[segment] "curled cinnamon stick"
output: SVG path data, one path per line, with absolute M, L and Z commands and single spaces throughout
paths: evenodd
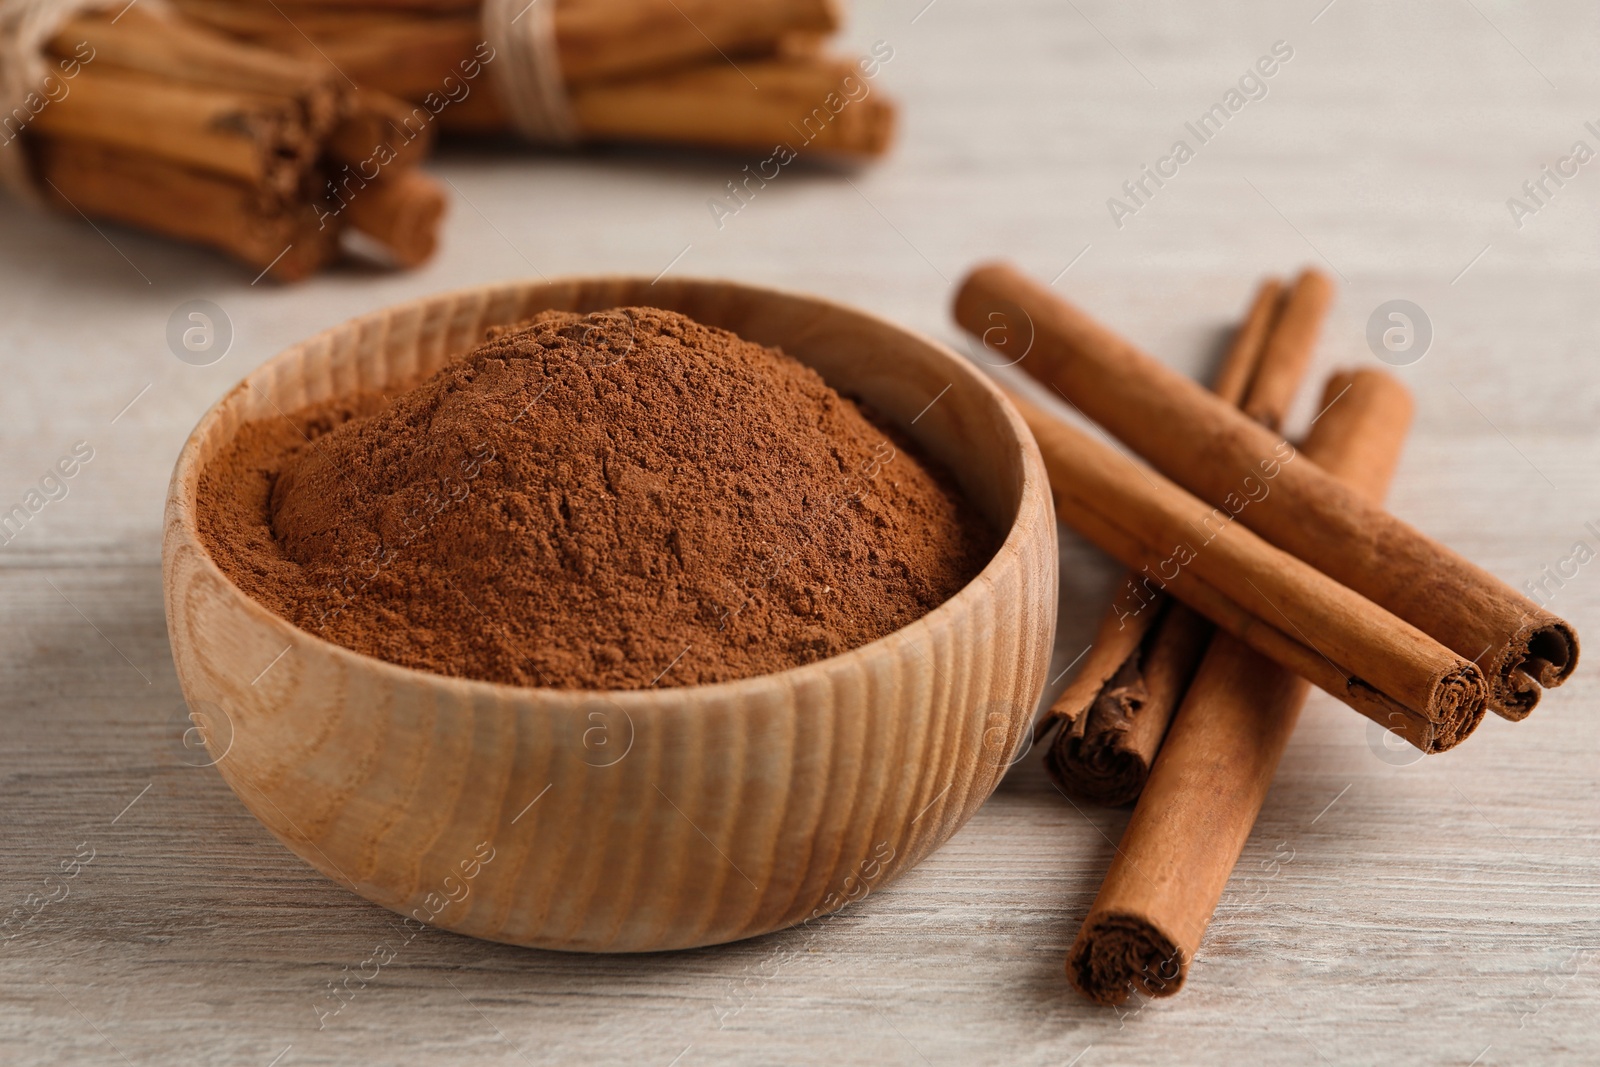
M 33 127 L 39 134 L 93 142 L 154 157 L 256 186 L 274 195 L 286 198 L 293 194 L 316 155 L 316 146 L 292 103 L 282 98 L 154 79 L 88 65 L 75 80 L 70 95 L 40 112 Z
M 1139 575 L 1138 580 L 1120 595 L 1116 607 L 1127 617 L 1148 610 L 1156 592 L 1167 591 L 1246 643 L 1405 737 L 1424 751 L 1437 752 L 1458 744 L 1481 721 L 1488 689 L 1478 668 L 1406 622 L 1235 522 L 1231 512 L 1209 507 L 1170 481 L 1094 438 L 1024 402 L 1017 405 L 1033 432 L 1048 470 L 1059 517 Z M 1290 470 L 1293 448 L 1284 442 L 1272 462 L 1282 471 Z
M 1243 404 L 1255 380 L 1283 309 L 1283 286 L 1276 278 L 1268 278 L 1259 286 L 1244 320 L 1233 337 L 1212 385 L 1212 391 L 1230 404 Z
M 1090 679 L 1078 679 L 1051 708 L 1051 714 L 1062 726 L 1044 755 L 1046 770 L 1067 794 L 1090 802 L 1111 806 L 1132 802 L 1142 789 L 1175 710 L 1213 633 L 1211 624 L 1183 604 L 1167 604 L 1143 613 L 1153 621 L 1148 636 L 1118 657 L 1111 673 L 1097 685 Z M 1096 637 L 1095 647 L 1118 648 L 1117 637 L 1134 628 L 1122 625 L 1114 604 Z
M 179 82 L 291 99 L 299 106 L 308 134 L 314 141 L 324 135 L 338 119 L 344 107 L 344 92 L 338 75 L 326 66 L 235 41 L 178 18 L 166 17 L 133 7 L 119 12 L 110 11 L 79 15 L 69 20 L 50 43 L 55 55 L 70 57 L 83 42 L 93 49 L 96 63 Z
M 1040 741 L 1059 725 L 1065 734 L 1086 731 L 1080 728 L 1099 698 L 1110 688 L 1129 662 L 1136 662 L 1162 611 L 1150 610 L 1129 616 L 1118 604 L 1112 603 L 1101 619 L 1095 636 L 1076 672 L 1036 728 L 1034 739 Z M 1074 782 L 1077 777 L 1066 763 L 1067 753 L 1053 754 L 1053 745 L 1046 758 L 1047 769 L 1068 792 L 1076 795 Z M 1124 697 L 1116 697 L 1127 715 L 1134 713 Z M 1013 396 L 1013 402 L 1021 406 L 1020 398 Z
M 401 267 L 414 267 L 428 260 L 436 249 L 438 228 L 446 207 L 445 195 L 439 184 L 413 168 L 390 170 L 351 197 L 341 214 L 348 226 L 376 240 Z
M 394 96 L 371 89 L 363 89 L 355 92 L 349 113 L 333 128 L 326 143 L 326 152 L 335 161 L 357 167 L 370 167 L 375 163 L 387 167 L 411 167 L 420 164 L 431 152 L 435 138 L 435 129 L 427 112 Z
M 885 153 L 893 137 L 895 110 L 854 62 L 839 59 L 765 59 L 739 65 L 715 64 L 647 78 L 580 87 L 572 93 L 571 105 L 585 139 L 659 141 L 735 149 L 786 147 L 792 155 L 804 152 L 865 156 Z
M 1564 683 L 1577 663 L 1579 641 L 1572 626 L 1457 554 L 1386 512 L 1313 464 L 1284 463 L 1263 497 L 1241 511 L 1240 520 L 1267 540 L 1363 595 L 1483 668 L 1491 686 L 1491 705 L 1506 718 L 1524 718 L 1539 700 L 1540 688 Z M 1279 436 L 1147 355 L 1012 268 L 998 264 L 979 267 L 965 281 L 954 305 L 958 322 L 975 333 L 993 332 L 995 315 L 1013 324 L 1012 334 L 1032 339 L 1021 367 L 1058 389 L 1085 413 L 1195 495 L 1220 507 L 1237 498 L 1243 484 L 1283 445 Z
M 1147 627 L 1131 627 L 1114 604 L 1100 624 L 1084 669 L 1054 702 L 1035 733 L 1041 739 L 1058 723 L 1061 728 L 1044 752 L 1046 770 L 1067 794 L 1092 803 L 1119 805 L 1134 801 L 1142 788 L 1167 728 L 1210 635 L 1211 625 L 1187 606 L 1176 605 L 1148 611 L 1140 617 L 1164 616 L 1160 629 L 1146 638 Z M 1250 309 L 1227 350 L 1213 387 L 1222 398 L 1239 404 L 1261 379 L 1285 377 L 1279 370 L 1263 366 L 1275 324 L 1283 317 L 1283 287 L 1276 279 L 1267 279 L 1259 288 Z M 1275 356 L 1277 363 L 1303 367 L 1305 362 L 1292 347 L 1279 345 Z M 1130 629 L 1138 629 L 1138 637 L 1131 639 Z M 1145 676 L 1159 674 L 1159 683 Z
M 51 198 L 60 197 L 62 210 L 127 224 L 215 248 L 280 281 L 299 281 L 330 263 L 337 253 L 337 228 L 323 225 L 308 204 L 284 205 L 248 187 L 122 149 L 66 138 L 49 138 L 37 145 L 37 167 Z
M 570 0 L 556 5 L 555 31 L 564 80 L 572 85 L 629 77 L 723 57 L 774 50 L 787 33 L 798 32 L 829 34 L 840 28 L 839 11 L 832 0 L 616 0 Z
M 1075 988 L 1093 1002 L 1110 1005 L 1123 1002 L 1134 988 L 1162 997 L 1178 991 L 1256 819 L 1304 701 L 1307 683 L 1224 634 L 1211 646 L 1181 706 L 1101 888 L 1067 959 L 1067 975 Z M 1323 405 L 1342 397 L 1313 427 L 1303 451 L 1328 472 L 1374 500 L 1381 500 L 1390 482 L 1411 415 L 1411 398 L 1395 379 L 1373 370 L 1339 373 L 1328 383 Z
M 1280 429 L 1310 362 L 1333 296 L 1332 282 L 1318 270 L 1309 269 L 1302 272 L 1282 303 L 1281 313 L 1274 323 L 1259 362 L 1260 369 L 1251 381 L 1247 398 L 1239 403 L 1247 417 L 1275 431 Z

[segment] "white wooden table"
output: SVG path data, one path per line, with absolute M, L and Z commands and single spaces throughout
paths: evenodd
M 1174 364 L 1201 375 L 1259 275 L 1317 261 L 1344 279 L 1320 365 L 1375 362 L 1363 335 L 1373 308 L 1400 297 L 1424 308 L 1435 333 L 1425 358 L 1400 370 L 1419 397 L 1419 420 L 1392 501 L 1396 511 L 1520 587 L 1600 530 L 1599 160 L 1580 168 L 1517 225 L 1505 201 L 1596 133 L 1600 10 L 1575 1 L 1525 7 L 1506 0 L 1220 2 L 896 0 L 860 4 L 850 36 L 895 48 L 876 85 L 904 101 L 903 138 L 892 160 L 849 177 L 792 167 L 719 229 L 707 204 L 748 160 L 645 153 L 553 158 L 484 148 L 451 151 L 435 167 L 455 188 L 445 250 L 412 276 L 342 272 L 293 289 L 269 288 L 205 254 L 0 204 L 0 510 L 19 502 L 78 440 L 94 457 L 0 554 L 0 911 L 68 889 L 0 948 L 0 1061 L 9 1064 L 619 1063 L 646 1064 L 1580 1063 L 1600 1063 L 1600 671 L 1590 664 L 1519 726 L 1492 718 L 1462 750 L 1417 764 L 1383 747 L 1360 718 L 1319 693 L 1312 701 L 1183 994 L 1118 1013 L 1086 1006 L 1066 988 L 1061 962 L 1128 816 L 1069 806 L 1028 758 L 968 826 L 914 872 L 815 928 L 725 947 L 650 957 L 597 958 L 524 951 L 435 932 L 417 939 L 320 1032 L 313 1004 L 397 929 L 395 918 L 313 873 L 267 835 L 210 769 L 193 767 L 160 604 L 159 533 L 166 480 L 180 444 L 202 410 L 249 369 L 298 337 L 357 313 L 430 291 L 534 273 L 671 271 L 749 279 L 841 297 L 959 343 L 946 315 L 952 284 L 979 257 L 1008 255 L 1057 286 Z M 1117 229 L 1107 205 L 1280 39 L 1294 49 L 1265 87 Z M 1113 572 L 1092 550 L 1065 538 L 1061 664 L 1082 648 Z M 197 297 L 223 306 L 237 333 L 229 356 L 204 369 L 174 359 L 163 336 L 172 309 Z M 1600 561 L 1556 590 L 1552 605 L 1600 642 Z

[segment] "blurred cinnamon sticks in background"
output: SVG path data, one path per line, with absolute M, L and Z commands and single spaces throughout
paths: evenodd
M 888 149 L 894 129 L 895 107 L 874 91 L 860 72 L 858 61 L 776 57 L 729 66 L 709 65 L 647 79 L 594 85 L 573 92 L 572 103 L 581 131 L 597 140 L 679 143 L 734 150 L 772 151 L 775 145 L 785 145 L 796 151 L 850 157 L 876 156 Z
M 840 27 L 840 12 L 833 0 L 537 0 L 553 6 L 555 50 L 579 140 L 652 142 L 769 152 L 780 142 L 838 156 L 871 157 L 886 151 L 892 137 L 896 109 L 869 85 L 891 52 L 886 46 L 860 61 L 822 56 L 820 43 Z M 487 55 L 479 3 L 450 0 L 381 3 L 356 0 L 286 3 L 269 0 L 177 0 L 185 15 L 220 30 L 335 69 L 357 84 L 419 103 L 429 94 L 447 94 L 448 80 L 460 80 L 461 63 Z M 503 133 L 513 128 L 504 102 L 495 91 L 471 92 L 438 113 L 443 130 L 470 133 Z
M 195 20 L 287 53 L 320 54 L 357 82 L 404 96 L 439 90 L 441 82 L 484 40 L 479 0 L 376 0 L 175 0 L 178 7 Z M 647 75 L 726 55 L 732 58 L 771 55 L 790 37 L 831 34 L 840 27 L 840 12 L 827 0 L 556 0 L 552 17 L 562 73 L 569 86 Z
M 202 28 L 132 8 L 119 15 L 84 15 L 68 20 L 49 45 L 56 56 L 88 56 L 63 99 L 41 110 L 30 129 L 40 185 L 63 210 L 126 223 L 215 248 L 283 281 L 301 279 L 333 261 L 347 225 L 386 247 L 403 219 L 427 213 L 436 221 L 445 201 L 434 182 L 409 169 L 422 157 L 417 150 L 381 164 L 354 157 L 363 142 L 409 108 L 380 94 L 352 91 L 323 66 L 229 39 Z M 408 248 L 390 248 L 398 262 L 420 262 L 414 236 Z M 359 198 L 363 209 L 346 215 L 342 206 Z
M 300 279 L 335 260 L 356 232 L 397 266 L 417 266 L 432 255 L 446 204 L 441 187 L 414 168 L 428 155 L 438 133 L 498 134 L 517 130 L 502 73 L 513 61 L 495 49 L 481 0 L 174 0 L 174 14 L 136 8 L 69 18 L 48 46 L 53 55 L 77 64 L 68 92 L 34 116 L 26 132 L 40 192 L 64 211 L 121 222 L 214 247 L 279 280 Z M 881 155 L 891 141 L 896 110 L 870 83 L 893 52 L 886 44 L 860 60 L 829 58 L 820 45 L 841 23 L 834 0 L 537 0 L 551 21 L 557 97 L 573 141 L 633 141 L 849 159 Z

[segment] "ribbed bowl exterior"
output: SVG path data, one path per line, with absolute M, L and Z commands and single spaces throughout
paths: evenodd
M 1026 427 L 985 376 L 946 348 L 878 318 L 823 300 L 718 281 L 599 278 L 497 285 L 419 300 L 335 327 L 268 360 L 207 413 L 183 449 L 170 486 L 164 537 L 164 583 L 170 636 L 181 685 L 219 771 L 252 813 L 299 857 L 363 897 L 412 918 L 464 934 L 522 945 L 578 951 L 652 951 L 727 942 L 807 921 L 880 888 L 950 837 L 989 795 L 1024 742 L 1051 654 L 1057 588 L 1055 527 L 1044 469 Z M 955 474 L 969 498 L 1006 537 L 994 560 L 956 597 L 908 627 L 850 653 L 778 674 L 717 685 L 605 692 L 521 688 L 456 679 L 404 668 L 352 652 L 297 628 L 252 600 L 225 577 L 199 542 L 195 510 L 200 471 L 241 425 L 356 391 L 393 389 L 419 380 L 482 340 L 485 329 L 552 308 L 588 311 L 632 304 L 668 308 L 787 351 L 895 421 Z

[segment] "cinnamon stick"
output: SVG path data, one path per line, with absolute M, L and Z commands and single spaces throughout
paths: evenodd
M 370 12 L 387 15 L 402 12 L 407 14 L 430 15 L 455 13 L 464 14 L 476 12 L 481 6 L 482 0 L 231 0 L 242 6 L 282 10 L 296 20 L 308 14 L 333 11 L 344 12 Z
M 1228 403 L 1237 405 L 1244 403 L 1258 372 L 1283 308 L 1284 289 L 1281 282 L 1274 278 L 1268 278 L 1260 284 L 1245 319 L 1235 333 L 1212 385 L 1212 391 Z
M 390 170 L 352 196 L 341 215 L 348 226 L 375 239 L 401 267 L 415 267 L 428 260 L 436 249 L 438 227 L 445 212 L 446 202 L 442 187 L 418 171 L 411 169 Z
M 741 64 L 738 70 L 724 62 L 646 79 L 579 87 L 570 99 L 582 134 L 589 139 L 671 142 L 721 148 L 771 150 L 778 144 L 792 152 L 863 156 L 880 155 L 888 149 L 894 130 L 894 109 L 852 61 L 819 59 L 770 59 Z
M 319 140 L 338 120 L 345 104 L 342 83 L 335 73 L 323 66 L 237 41 L 178 18 L 167 18 L 134 7 L 117 14 L 104 12 L 74 16 L 62 28 L 49 45 L 56 56 L 69 57 L 84 42 L 94 49 L 95 63 L 181 82 L 295 100 L 311 140 Z
M 1121 1004 L 1134 988 L 1159 997 L 1178 992 L 1262 805 L 1305 698 L 1307 683 L 1224 634 L 1211 646 L 1179 710 L 1101 888 L 1067 958 L 1067 976 L 1077 990 L 1096 1004 Z M 1377 371 L 1340 372 L 1327 384 L 1324 407 L 1341 397 L 1314 426 L 1304 446 L 1305 455 L 1370 499 L 1380 502 L 1389 484 L 1411 416 L 1410 396 L 1396 380 Z
M 355 90 L 321 57 L 311 61 L 240 41 L 162 9 L 84 13 L 69 17 L 47 47 L 77 57 L 92 48 L 65 95 L 37 118 L 30 130 L 46 192 L 64 210 L 119 221 L 220 249 L 263 272 L 285 280 L 301 277 L 332 261 L 346 220 L 379 242 L 394 263 L 417 264 L 432 251 L 444 199 L 429 179 L 396 177 L 424 156 L 434 135 L 433 114 L 373 90 Z M 373 187 L 349 220 L 340 219 L 351 193 Z M 345 19 L 393 20 L 394 14 L 374 5 L 365 16 L 345 13 Z M 275 20 L 294 28 L 274 3 Z
M 1274 431 L 1280 430 L 1310 362 L 1333 296 L 1332 282 L 1318 270 L 1308 269 L 1301 273 L 1286 296 L 1260 359 L 1258 372 L 1251 381 L 1247 398 L 1239 404 L 1248 417 Z
M 428 113 L 397 97 L 373 89 L 361 89 L 354 94 L 349 114 L 330 132 L 325 147 L 327 154 L 336 161 L 354 166 L 413 167 L 421 163 L 431 152 L 435 139 L 435 128 Z
M 40 113 L 33 124 L 36 134 L 96 142 L 236 179 L 285 198 L 294 193 L 316 153 L 316 146 L 292 104 L 286 99 L 166 81 L 87 65 L 75 80 L 70 95 Z
M 386 17 L 358 21 L 343 12 L 323 15 L 323 29 L 315 22 L 282 23 L 284 31 L 260 36 L 262 43 L 289 50 L 308 61 L 318 60 L 341 72 L 362 87 L 381 91 L 406 99 L 419 101 L 431 94 L 444 94 L 461 81 L 461 63 L 471 61 L 485 40 L 482 26 L 476 15 L 467 18 L 413 19 Z
M 831 0 L 564 0 L 560 1 L 555 10 L 555 31 L 563 78 L 571 86 L 638 75 L 729 57 L 775 50 L 784 37 L 791 32 L 833 33 L 840 27 L 839 11 Z
M 1055 702 L 1039 730 L 1045 731 L 1052 719 L 1062 725 L 1043 757 L 1047 772 L 1066 794 L 1092 803 L 1113 806 L 1132 802 L 1140 794 L 1175 710 L 1214 632 L 1210 623 L 1181 603 L 1155 605 L 1140 614 L 1154 622 L 1147 637 L 1127 649 L 1119 639 L 1132 629 L 1118 618 L 1115 604 L 1103 621 L 1094 647 L 1124 648 L 1108 675 L 1095 686 L 1093 675 L 1070 688 L 1068 699 Z
M 1541 686 L 1558 686 L 1570 676 L 1578 657 L 1578 638 L 1572 626 L 1309 463 L 1281 462 L 1262 499 L 1241 510 L 1240 520 L 1275 545 L 1373 601 L 1467 659 L 1482 664 L 1491 686 L 1491 706 L 1508 719 L 1524 718 L 1538 701 Z M 990 315 L 1013 316 L 1019 329 L 1031 323 L 1034 344 L 1021 364 L 1029 373 L 1058 389 L 1085 413 L 1190 491 L 1217 506 L 1238 498 L 1245 478 L 1264 485 L 1258 471 L 1284 446 L 1279 436 L 1147 355 L 1010 267 L 990 264 L 972 272 L 956 298 L 955 316 L 967 329 L 980 334 L 994 324 Z
M 1085 698 L 1081 687 L 1069 687 L 1053 705 L 1040 731 L 1055 716 L 1063 727 L 1045 753 L 1045 768 L 1066 793 L 1093 803 L 1120 805 L 1136 800 L 1211 631 L 1211 623 L 1181 603 L 1165 609 L 1162 628 L 1116 670 L 1117 680 Z M 1226 400 L 1251 408 L 1275 425 L 1282 420 L 1310 358 L 1332 288 L 1319 272 L 1306 270 L 1286 293 L 1275 279 L 1263 283 L 1221 366 L 1213 391 Z M 1174 684 L 1144 685 L 1142 659 L 1166 669 L 1177 663 L 1187 670 Z M 1114 640 L 1110 633 L 1127 625 L 1113 604 L 1095 640 Z
M 1095 804 L 1120 805 L 1137 799 L 1168 726 L 1212 630 L 1208 621 L 1185 606 L 1149 606 L 1135 619 L 1164 615 L 1163 626 L 1146 640 L 1148 625 L 1132 627 L 1126 613 L 1113 604 L 1101 622 L 1083 669 L 1053 703 L 1035 733 L 1040 740 L 1058 723 L 1061 728 L 1043 756 L 1047 771 L 1066 794 Z M 1232 403 L 1241 403 L 1254 382 L 1263 377 L 1262 362 L 1275 322 L 1281 317 L 1283 288 L 1276 279 L 1263 281 L 1246 317 L 1233 338 L 1212 389 Z M 1154 684 L 1145 676 L 1156 671 L 1163 676 Z M 1280 345 L 1278 360 L 1289 362 Z
M 1211 508 L 1159 474 L 1084 433 L 1024 402 L 1017 405 L 1033 432 L 1048 470 L 1059 517 L 1141 576 L 1117 601 L 1125 615 L 1143 611 L 1153 594 L 1165 590 L 1238 638 L 1431 753 L 1457 745 L 1481 720 L 1488 689 L 1478 669 L 1413 626 L 1243 527 L 1230 512 Z M 1285 443 L 1271 463 L 1285 471 L 1291 447 Z
M 245 186 L 182 168 L 142 154 L 69 138 L 42 139 L 36 150 L 38 171 L 47 193 L 60 199 L 63 210 L 137 226 L 154 232 L 216 248 L 281 281 L 299 281 L 327 265 L 336 255 L 336 229 L 323 227 L 308 204 L 284 206 Z
M 730 149 L 872 157 L 886 151 L 892 137 L 895 110 L 861 73 L 862 64 L 823 57 L 807 44 L 838 28 L 839 14 L 834 0 L 560 0 L 553 13 L 556 50 L 581 140 L 675 143 Z M 384 14 L 376 5 L 294 5 L 264 0 L 177 0 L 181 9 L 195 19 L 331 67 L 363 87 L 410 100 L 449 96 L 449 106 L 438 110 L 440 127 L 457 133 L 502 133 L 511 127 L 505 107 L 487 87 L 467 86 L 461 75 L 464 63 L 482 65 L 483 31 L 477 18 L 447 4 Z
M 878 156 L 889 149 L 895 124 L 895 108 L 852 61 L 807 54 L 787 53 L 730 63 L 719 55 L 697 65 L 603 81 L 569 79 L 569 101 L 581 140 L 668 143 L 771 153 L 778 144 L 790 151 L 840 156 Z M 483 41 L 477 23 L 413 20 L 413 24 L 394 23 L 359 33 L 317 38 L 314 50 L 365 87 L 414 101 L 441 92 L 449 77 L 460 83 L 459 66 Z M 511 128 L 506 110 L 488 86 L 473 86 L 438 112 L 439 125 L 447 131 L 474 134 L 501 133 Z M 311 55 L 306 45 L 285 39 L 278 44 Z M 782 46 L 782 36 L 769 43 L 774 53 Z
M 479 21 L 482 0 L 444 5 L 412 5 L 377 2 L 369 4 L 340 4 L 314 3 L 310 6 L 260 0 L 168 0 L 188 19 L 243 39 L 289 46 L 284 51 L 313 54 L 336 35 L 353 36 L 391 26 L 417 27 L 453 23 L 465 26 Z
M 1036 743 L 1043 740 L 1059 726 L 1063 732 L 1056 740 L 1075 731 L 1085 735 L 1087 719 L 1098 700 L 1112 688 L 1121 688 L 1123 692 L 1111 697 L 1123 718 L 1134 715 L 1133 699 L 1145 700 L 1144 696 L 1124 685 L 1114 687 L 1113 683 L 1131 662 L 1137 664 L 1140 654 L 1162 612 L 1159 606 L 1131 614 L 1120 604 L 1113 602 L 1102 617 L 1093 640 L 1085 653 L 1077 671 L 1036 727 L 1034 737 Z M 1067 753 L 1055 754 L 1053 748 L 1046 755 L 1046 767 L 1069 794 L 1090 797 L 1095 795 L 1078 789 L 1075 783 L 1081 777 L 1065 762 L 1070 758 Z M 1020 409 L 1025 402 L 1013 395 L 1012 400 Z

